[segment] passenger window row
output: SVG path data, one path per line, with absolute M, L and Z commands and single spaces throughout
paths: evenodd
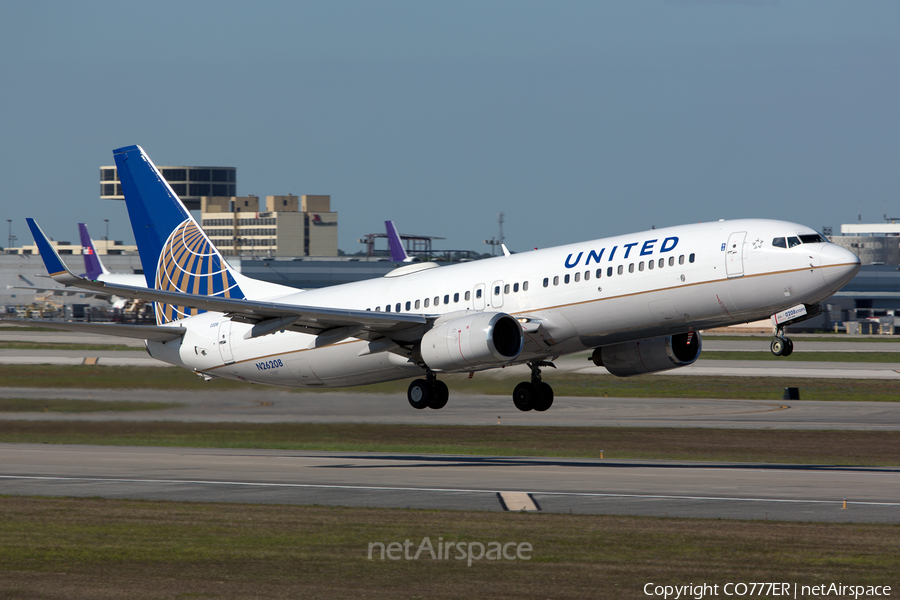
M 446 294 L 442 296 L 436 296 L 422 300 L 391 303 L 384 305 L 384 312 L 408 312 L 412 310 L 417 310 L 451 304 L 451 294 Z M 509 294 L 511 289 L 515 293 L 528 290 L 528 281 L 521 284 L 517 283 L 504 285 L 504 293 Z M 460 302 L 461 296 L 458 292 L 452 294 L 452 303 L 456 304 Z M 472 296 L 472 291 L 467 291 L 462 295 L 462 299 L 467 302 L 471 300 Z M 479 286 L 475 291 L 475 298 L 479 299 L 483 298 L 483 289 Z M 500 286 L 496 285 L 494 292 L 495 296 L 500 294 Z M 374 309 L 375 312 L 382 312 L 382 307 L 377 305 Z M 367 309 L 369 312 L 373 311 L 372 307 Z
M 518 293 L 520 289 L 520 283 L 515 283 L 513 284 L 505 284 L 503 287 L 503 294 L 509 294 L 511 290 L 514 293 Z M 526 281 L 521 284 L 521 291 L 528 291 L 528 282 Z M 500 286 L 495 284 L 494 289 L 494 294 L 495 296 L 500 294 Z
M 570 282 L 589 281 L 593 274 L 594 278 L 599 279 L 603 276 L 604 268 L 598 268 L 594 271 L 588 270 L 571 274 L 565 274 L 562 278 L 563 284 L 569 284 Z M 634 273 L 637 265 L 637 271 L 652 270 L 656 268 L 663 269 L 666 265 L 666 258 L 659 258 L 658 261 L 652 260 L 646 262 L 642 261 L 635 263 L 629 263 L 627 269 L 629 273 Z M 615 269 L 615 274 L 619 275 L 623 275 L 626 268 L 624 264 L 620 264 Z M 606 268 L 606 277 L 613 277 L 615 268 L 611 266 Z M 560 276 L 554 276 L 552 279 L 552 285 L 557 286 L 560 284 Z M 685 255 L 681 255 L 676 259 L 679 265 L 685 264 Z M 676 261 L 674 255 L 668 258 L 668 266 L 674 266 Z M 551 281 L 549 277 L 543 278 L 543 287 L 549 287 Z M 695 254 L 691 253 L 688 257 L 688 263 L 695 263 Z

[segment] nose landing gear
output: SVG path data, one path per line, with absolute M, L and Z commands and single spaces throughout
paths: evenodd
M 793 351 L 793 342 L 788 338 L 784 336 L 784 327 L 778 327 L 776 331 L 775 337 L 770 344 L 770 349 L 773 355 L 785 357 L 790 355 Z
M 531 410 L 542 411 L 548 410 L 553 402 L 554 396 L 552 387 L 541 380 L 540 367 L 545 366 L 556 368 L 550 361 L 534 361 L 527 363 L 532 372 L 531 381 L 519 383 L 513 393 L 514 406 L 521 411 L 527 411 Z
M 771 316 L 771 320 L 776 329 L 775 336 L 770 345 L 771 352 L 776 356 L 789 356 L 793 351 L 793 344 L 791 340 L 784 336 L 784 331 L 785 327 L 814 317 L 822 313 L 821 305 L 817 304 L 815 305 L 799 304 Z

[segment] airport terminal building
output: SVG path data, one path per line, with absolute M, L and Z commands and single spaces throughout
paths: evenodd
M 257 196 L 235 197 L 201 197 L 201 226 L 224 256 L 261 255 L 271 257 L 298 257 L 321 256 L 337 257 L 338 253 L 338 213 L 331 211 L 329 195 L 305 195 L 299 196 L 266 196 L 264 207 L 260 205 L 260 200 Z
M 232 197 L 237 195 L 236 167 L 164 166 L 157 167 L 165 179 L 189 210 L 200 210 L 202 196 Z M 101 166 L 100 171 L 100 199 L 124 200 L 116 166 Z

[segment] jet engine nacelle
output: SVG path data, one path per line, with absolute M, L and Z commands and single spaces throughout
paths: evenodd
M 481 312 L 449 319 L 445 322 L 437 321 L 434 327 L 423 336 L 420 347 L 421 358 L 430 370 L 437 371 L 446 371 L 474 369 L 496 366 L 508 363 L 516 359 L 522 351 L 524 340 L 522 329 L 517 320 L 508 314 L 495 312 Z
M 699 333 L 689 332 L 673 335 L 623 343 L 595 349 L 591 359 L 597 366 L 603 366 L 613 375 L 625 377 L 641 374 L 668 370 L 692 364 L 697 360 L 701 351 L 701 339 Z

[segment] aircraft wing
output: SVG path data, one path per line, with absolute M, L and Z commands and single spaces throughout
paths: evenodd
M 121 324 L 52 321 L 33 319 L 0 319 L 0 322 L 16 325 L 36 326 L 67 331 L 149 340 L 165 342 L 180 338 L 188 331 L 184 327 Z
M 196 309 L 224 313 L 234 321 L 255 324 L 248 337 L 256 337 L 284 329 L 314 334 L 328 333 L 322 340 L 322 345 L 350 337 L 371 338 L 420 326 L 429 322 L 429 317 L 421 315 L 338 309 L 269 302 L 258 300 L 225 298 L 220 296 L 204 296 L 96 281 L 77 276 L 68 269 L 45 235 L 33 219 L 27 221 L 46 267 L 51 277 L 59 283 L 93 291 Z
M 89 297 L 101 299 L 108 298 L 110 294 L 106 293 L 98 293 L 81 290 L 73 290 L 65 288 L 45 288 L 21 286 L 7 286 L 7 289 L 27 290 L 37 294 L 44 294 L 48 293 L 53 295 L 64 296 L 70 296 L 80 294 Z

